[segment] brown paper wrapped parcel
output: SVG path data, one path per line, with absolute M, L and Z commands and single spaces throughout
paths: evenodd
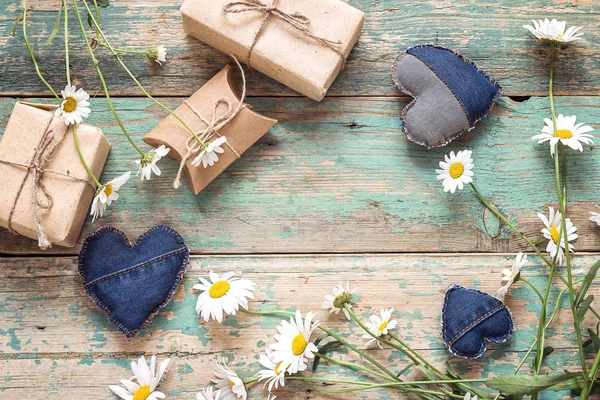
M 236 93 L 230 66 L 226 66 L 174 111 L 195 133 L 207 130 L 207 125 L 200 117 L 208 121 L 222 118 L 228 120 L 227 115 L 232 115 L 232 110 L 242 106 L 237 114 L 212 136 L 211 142 L 222 135 L 228 140 L 222 147 L 225 152 L 218 155 L 219 160 L 212 166 L 205 168 L 201 165 L 193 166 L 192 163 L 196 154 L 188 159 L 183 166 L 193 192 L 197 194 L 215 179 L 230 165 L 276 124 L 277 120 L 266 117 L 250 109 L 242 103 Z M 162 145 L 171 148 L 169 156 L 180 162 L 185 157 L 188 150 L 188 140 L 195 142 L 190 133 L 174 116 L 169 115 L 161 123 L 145 136 L 143 140 L 148 144 L 155 147 Z M 224 100 L 229 102 L 231 109 L 225 107 Z
M 257 70 L 316 101 L 321 101 L 343 67 L 346 58 L 358 40 L 364 21 L 364 13 L 339 0 L 252 0 L 234 1 L 230 0 L 185 0 L 181 8 L 184 32 L 229 55 L 233 55 Z
M 68 129 L 61 118 L 54 115 L 55 106 L 17 102 L 10 117 L 0 144 L 0 225 L 24 236 L 38 240 L 41 248 L 49 247 L 49 243 L 70 248 L 76 244 L 95 193 L 95 185 L 90 182 L 88 175 L 80 160 L 74 143 L 72 127 Z M 78 124 L 77 131 L 81 152 L 95 176 L 100 177 L 110 149 L 110 144 L 101 131 L 96 127 L 85 124 Z M 40 226 L 44 234 L 39 232 Z

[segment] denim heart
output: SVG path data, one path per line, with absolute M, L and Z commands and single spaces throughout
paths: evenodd
M 159 225 L 144 233 L 133 246 L 124 233 L 110 226 L 100 228 L 86 239 L 79 254 L 79 272 L 84 280 L 83 287 L 87 294 L 100 308 L 106 312 L 110 321 L 127 337 L 133 337 L 146 327 L 162 308 L 170 302 L 182 279 L 189 261 L 189 250 L 180 235 L 170 227 Z
M 453 284 L 446 291 L 442 312 L 441 335 L 445 343 L 453 354 L 459 357 L 471 359 L 480 358 L 486 350 L 487 342 L 502 343 L 507 341 L 512 335 L 514 331 L 513 319 L 508 308 L 497 298 L 477 290 L 469 289 Z
M 467 59 L 449 49 L 434 45 L 420 45 L 408 49 L 394 60 L 392 77 L 397 87 L 415 99 L 402 111 L 401 120 L 406 136 L 414 142 L 431 147 L 441 146 L 475 127 L 476 123 L 488 113 L 502 93 L 502 87 Z

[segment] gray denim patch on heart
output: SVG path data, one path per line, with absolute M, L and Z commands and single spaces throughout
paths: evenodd
M 397 88 L 415 99 L 401 112 L 401 120 L 404 131 L 411 141 L 430 147 L 436 147 L 445 145 L 454 139 L 473 129 L 478 121 L 487 115 L 503 92 L 501 85 L 477 68 L 471 61 L 447 48 L 433 45 L 420 45 L 408 49 L 397 57 L 393 64 L 392 76 Z

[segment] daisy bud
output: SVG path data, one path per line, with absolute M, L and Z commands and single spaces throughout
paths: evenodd
M 167 48 L 164 46 L 160 45 L 157 47 L 155 47 L 148 50 L 147 54 L 149 59 L 156 62 L 162 66 L 162 62 L 166 62 L 166 58 Z

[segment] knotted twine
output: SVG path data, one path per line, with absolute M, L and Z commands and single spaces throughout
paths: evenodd
M 88 180 L 77 178 L 73 176 L 50 170 L 45 169 L 47 163 L 52 160 L 53 156 L 62 143 L 68 132 L 69 127 L 58 137 L 54 130 L 49 128 L 54 118 L 50 118 L 31 160 L 28 164 L 24 164 L 0 159 L 0 163 L 25 168 L 26 172 L 17 192 L 8 217 L 8 230 L 12 233 L 17 233 L 12 227 L 12 221 L 18 202 L 30 173 L 32 174 L 32 204 L 35 210 L 37 235 L 39 248 L 43 250 L 49 249 L 52 245 L 48 238 L 42 222 L 41 211 L 50 209 L 54 205 L 54 200 L 43 181 L 43 175 L 47 173 L 71 179 L 72 180 L 88 184 L 94 188 L 96 187 Z M 40 191 L 45 198 L 44 200 L 37 198 Z
M 246 62 L 251 67 L 250 59 L 254 49 L 269 20 L 272 16 L 278 18 L 292 27 L 318 42 L 330 48 L 342 58 L 342 70 L 344 67 L 348 56 L 340 50 L 341 42 L 329 40 L 316 35 L 309 28 L 311 21 L 308 17 L 297 12 L 290 14 L 283 11 L 275 5 L 278 0 L 273 0 L 270 6 L 259 0 L 243 0 L 229 3 L 223 7 L 223 12 L 228 13 L 235 14 L 256 11 L 264 13 L 265 15 L 258 29 L 255 33 L 252 43 L 248 51 Z
M 187 151 L 184 157 L 182 157 L 176 178 L 173 184 L 174 189 L 178 189 L 182 183 L 180 181 L 183 170 L 189 158 L 202 152 L 206 151 L 206 145 L 200 144 L 196 137 L 206 144 L 212 138 L 216 135 L 221 137 L 219 130 L 233 120 L 246 105 L 244 104 L 246 93 L 246 80 L 244 70 L 236 57 L 232 56 L 241 73 L 242 81 L 242 94 L 237 107 L 234 110 L 230 99 L 225 97 L 219 98 L 214 104 L 212 114 L 210 120 L 206 118 L 186 99 L 184 103 L 202 122 L 207 127 L 190 136 L 189 136 L 186 142 L 186 147 Z M 241 158 L 240 154 L 227 142 L 224 144 L 235 154 L 236 158 Z M 222 104 L 226 107 L 225 112 L 218 116 L 218 109 Z

